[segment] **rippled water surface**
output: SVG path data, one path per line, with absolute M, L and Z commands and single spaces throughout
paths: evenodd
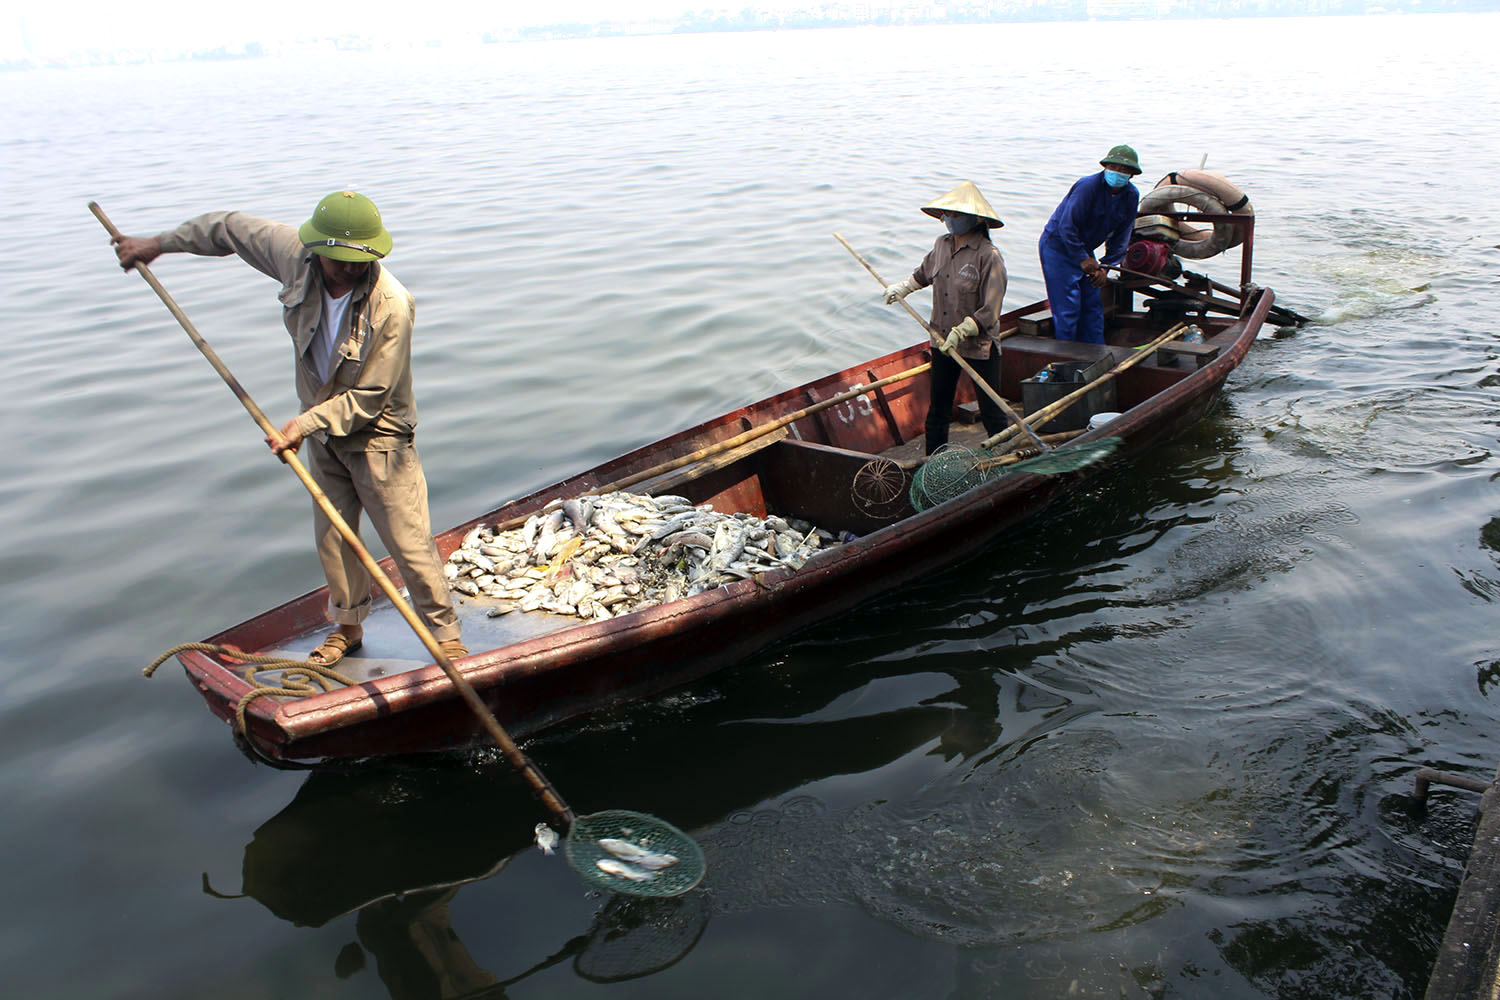
M 1497 748 L 1497 269 L 1500 88 L 1491 49 L 1500 16 L 899 28 L 535 43 L 472 50 L 0 75 L 0 255 L 9 305 L 3 419 L 0 783 L 7 913 L 0 927 L 0 979 L 23 997 L 590 996 L 691 997 L 1420 996 L 1452 904 L 1473 828 L 1474 797 L 1441 789 L 1424 818 L 1403 804 L 1421 765 L 1490 778 Z M 269 458 L 254 427 L 141 280 L 120 274 L 86 201 L 96 198 L 123 230 L 144 235 L 223 207 L 299 222 L 326 190 L 353 185 L 376 198 L 397 239 L 391 267 L 419 299 L 415 368 L 434 521 L 444 526 L 714 414 L 915 340 L 918 333 L 829 235 L 837 229 L 893 277 L 914 265 L 936 234 L 917 207 L 969 177 L 1001 212 L 1012 307 L 1043 295 L 1034 243 L 1053 205 L 1104 149 L 1123 140 L 1140 150 L 1146 181 L 1206 159 L 1245 187 L 1257 209 L 1256 278 L 1317 323 L 1264 334 L 1201 426 L 1073 494 L 978 556 L 669 696 L 533 740 L 528 749 L 576 807 L 654 811 L 695 833 L 711 863 L 706 890 L 655 910 L 612 903 L 528 845 L 539 811 L 509 768 L 489 755 L 316 776 L 252 768 L 173 668 L 148 684 L 137 669 L 169 645 L 211 633 L 321 584 L 301 488 Z M 236 262 L 167 257 L 155 271 L 273 419 L 295 402 L 274 285 Z

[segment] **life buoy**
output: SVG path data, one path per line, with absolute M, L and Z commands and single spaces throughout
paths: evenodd
M 1175 206 L 1186 206 L 1208 214 L 1255 214 L 1249 199 L 1236 185 L 1221 175 L 1201 170 L 1186 170 L 1169 173 L 1139 201 L 1138 215 L 1148 215 L 1181 210 Z M 1173 251 L 1182 257 L 1192 259 L 1207 259 L 1243 242 L 1239 230 L 1223 222 L 1207 228 L 1180 221 L 1181 236 Z

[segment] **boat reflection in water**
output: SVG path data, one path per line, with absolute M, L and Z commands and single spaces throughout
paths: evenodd
M 532 846 L 532 826 L 542 814 L 524 782 L 493 751 L 424 756 L 348 770 L 311 772 L 289 804 L 259 827 L 244 850 L 241 891 L 290 924 L 318 928 L 354 912 L 357 937 L 333 961 L 341 977 L 355 976 L 372 964 L 392 996 L 501 996 L 507 984 L 567 961 L 581 979 L 613 981 L 655 974 L 682 960 L 704 934 L 717 891 L 743 904 L 753 897 L 766 904 L 765 891 L 746 893 L 729 858 L 779 821 L 779 836 L 796 836 L 794 826 L 819 820 L 824 810 L 816 798 L 796 791 L 831 776 L 869 773 L 924 747 L 945 760 L 991 745 L 996 687 L 969 675 L 936 703 L 896 707 L 850 718 L 815 711 L 802 720 L 787 717 L 786 676 L 775 670 L 746 672 L 728 680 L 734 690 L 684 708 L 681 698 L 635 706 L 626 717 L 542 738 L 531 746 L 572 799 L 590 808 L 624 804 L 669 817 L 699 838 L 710 858 L 706 888 L 665 900 L 607 897 L 586 930 L 506 976 L 475 961 L 462 936 L 479 932 L 493 946 L 496 931 L 452 926 L 451 904 L 463 886 L 491 879 Z M 876 662 L 848 669 L 799 671 L 797 705 L 823 707 L 880 682 L 903 683 L 906 664 Z M 712 781 L 682 782 L 684 748 L 693 747 L 693 772 L 712 776 Z M 714 886 L 716 859 L 727 877 Z M 615 802 L 628 786 L 630 803 Z
M 345 945 L 333 962 L 338 977 L 347 979 L 363 971 L 370 962 L 393 998 L 502 997 L 508 985 L 570 959 L 578 976 L 601 983 L 646 976 L 671 966 L 688 953 L 708 925 L 709 899 L 703 890 L 661 900 L 610 895 L 588 929 L 530 967 L 506 980 L 478 964 L 453 924 L 450 905 L 463 886 L 493 878 L 530 844 L 519 821 L 528 801 L 501 764 L 475 766 L 473 759 L 443 758 L 410 767 L 309 775 L 292 802 L 258 829 L 244 851 L 242 895 L 256 899 L 277 916 L 298 926 L 322 926 L 354 912 L 357 941 Z M 212 889 L 205 874 L 205 891 L 222 898 L 240 898 Z

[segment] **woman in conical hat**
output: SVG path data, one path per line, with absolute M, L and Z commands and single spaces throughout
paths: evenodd
M 925 424 L 927 455 L 947 442 L 957 384 L 962 370 L 949 354 L 957 350 L 997 393 L 1000 385 L 1000 354 L 996 336 L 1008 276 L 1001 253 L 990 240 L 989 231 L 1004 225 L 973 182 L 965 181 L 921 209 L 925 213 L 943 222 L 947 232 L 938 238 L 932 250 L 908 278 L 885 288 L 885 302 L 891 304 L 920 288 L 932 286 L 933 300 L 930 325 L 944 336 L 941 353 L 934 352 L 930 374 L 930 404 Z M 1007 417 L 986 393 L 977 392 L 981 417 L 987 433 L 992 436 L 1007 427 Z

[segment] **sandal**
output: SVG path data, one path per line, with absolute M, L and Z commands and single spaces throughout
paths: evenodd
M 347 654 L 357 651 L 362 645 L 362 637 L 351 640 L 343 632 L 335 631 L 329 635 L 314 649 L 307 656 L 308 661 L 320 667 L 330 667 L 342 660 Z
M 439 643 L 439 647 L 450 661 L 469 655 L 470 651 L 463 643 L 460 639 L 454 639 L 446 640 Z

